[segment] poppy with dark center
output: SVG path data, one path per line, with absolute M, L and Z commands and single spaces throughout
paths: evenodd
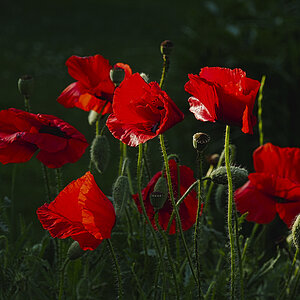
M 115 211 L 112 204 L 99 188 L 96 183 L 92 174 L 88 171 L 84 176 L 72 182 L 61 191 L 54 201 L 49 204 L 47 203 L 37 209 L 37 215 L 44 229 L 48 230 L 52 237 L 63 239 L 69 237 L 78 242 L 80 246 L 83 250 L 95 250 L 104 239 L 109 239 L 111 235 L 111 231 L 115 223 Z
M 83 135 L 71 125 L 56 117 L 51 115 L 35 114 L 12 108 L 0 111 L 0 162 L 4 164 L 11 163 L 19 163 L 28 161 L 38 150 L 37 159 L 50 168 L 58 168 L 67 163 L 76 162 L 83 154 L 88 146 L 88 143 Z
M 263 224 L 271 222 L 275 218 L 276 212 L 285 223 L 289 227 L 291 227 L 295 218 L 300 212 L 300 148 L 282 148 L 268 143 L 255 150 L 253 157 L 255 173 L 249 174 L 249 181 L 235 192 L 235 197 L 236 207 L 239 212 L 243 214 L 248 212 L 246 219 L 250 221 Z
M 65 62 L 68 69 L 69 74 L 77 81 L 69 85 L 60 95 L 57 100 L 58 102 L 67 108 L 76 107 L 86 111 L 90 111 L 92 110 L 103 114 L 111 113 L 112 109 L 111 107 L 115 85 L 110 76 L 110 72 L 113 68 L 109 63 L 109 61 L 100 55 L 86 57 L 72 56 Z M 129 77 L 132 73 L 131 69 L 128 65 L 121 63 L 114 64 L 114 69 L 123 69 L 125 73 L 125 78 Z
M 180 205 L 179 212 L 183 230 L 187 230 L 193 226 L 196 220 L 196 218 L 198 203 L 196 191 L 192 190 Z M 154 175 L 148 184 L 142 191 L 143 200 L 147 214 L 155 230 L 157 230 L 155 223 L 155 209 L 151 203 L 150 196 L 153 193 L 155 185 L 162 175 L 161 171 Z M 180 196 L 182 196 L 186 191 L 196 180 L 192 170 L 186 166 L 180 166 Z M 169 194 L 168 195 L 167 200 L 158 212 L 158 221 L 163 230 L 166 231 L 173 209 Z M 178 185 L 177 166 L 175 160 L 171 159 L 169 162 L 173 191 L 175 199 L 179 199 L 178 193 L 179 189 Z M 176 230 L 176 221 L 174 217 L 170 229 L 169 234 L 174 234 L 178 231 L 178 227 Z M 142 212 L 138 194 L 134 194 L 133 198 L 141 214 Z M 166 179 L 166 174 L 163 175 Z
M 185 90 L 193 96 L 189 98 L 190 110 L 194 115 L 197 120 L 213 122 L 220 121 L 226 124 L 241 127 L 243 132 L 253 134 L 253 127 L 256 123 L 256 119 L 252 112 L 256 96 L 260 86 L 258 81 L 246 77 L 246 73 L 240 69 L 233 69 L 214 67 L 204 67 L 198 75 L 189 74 L 189 80 L 185 85 Z
M 153 138 L 164 132 L 179 122 L 183 120 L 184 115 L 164 91 L 162 91 L 156 82 L 146 83 L 138 73 L 134 73 L 129 79 L 123 81 L 119 87 L 115 90 L 113 105 L 113 113 L 109 116 L 106 124 L 111 133 L 118 139 L 130 146 L 136 146 Z

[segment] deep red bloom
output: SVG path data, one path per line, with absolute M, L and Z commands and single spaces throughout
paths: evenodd
M 37 215 L 44 229 L 48 230 L 52 237 L 56 237 L 62 239 L 69 237 L 77 241 L 83 250 L 93 250 L 97 248 L 103 239 L 108 239 L 111 235 L 111 231 L 115 223 L 115 211 L 113 206 L 109 199 L 102 192 L 97 185 L 92 174 L 88 171 L 85 175 L 78 179 L 73 181 L 61 191 L 54 201 L 49 204 L 47 203 L 37 209 Z
M 196 220 L 196 218 L 198 203 L 196 192 L 192 190 L 180 205 L 179 212 L 182 224 L 182 229 L 187 230 L 192 227 Z M 142 191 L 142 195 L 146 211 L 149 218 L 153 227 L 157 230 L 154 217 L 155 215 L 154 209 L 150 201 L 150 195 L 153 191 L 156 183 L 161 176 L 162 172 L 156 173 L 145 188 Z M 180 166 L 180 196 L 182 196 L 186 191 L 196 180 L 191 169 L 186 166 Z M 158 220 L 161 227 L 166 231 L 170 218 L 173 208 L 171 201 L 168 194 L 168 198 L 164 205 L 158 212 Z M 177 165 L 174 159 L 170 159 L 169 164 L 173 189 L 175 199 L 179 200 L 178 199 L 178 188 Z M 134 194 L 133 198 L 140 212 L 142 212 L 139 199 L 138 194 Z M 174 234 L 176 231 L 176 222 L 174 217 L 172 224 L 170 228 L 170 234 Z M 164 177 L 167 178 L 165 173 Z
M 235 200 L 237 209 L 241 214 L 248 212 L 246 219 L 258 223 L 268 223 L 272 221 L 277 213 L 282 220 L 286 223 L 288 227 L 292 226 L 294 219 L 300 212 L 300 148 L 281 148 L 268 143 L 256 149 L 253 155 L 254 165 L 256 173 L 249 174 L 249 181 L 235 192 Z
M 69 74 L 77 81 L 71 84 L 62 92 L 57 101 L 67 108 L 76 107 L 86 111 L 93 110 L 100 113 L 103 108 L 102 114 L 111 113 L 112 110 L 111 105 L 115 88 L 115 86 L 110 77 L 110 71 L 112 67 L 107 59 L 100 55 L 86 57 L 72 56 L 66 61 L 66 66 L 67 64 Z M 114 67 L 124 69 L 126 77 L 130 76 L 132 72 L 129 66 L 118 62 Z
M 115 91 L 113 105 L 113 112 L 109 117 L 107 121 L 107 127 L 115 137 L 130 146 L 136 146 L 149 140 L 164 132 L 179 122 L 183 120 L 184 115 L 164 91 L 162 91 L 156 82 L 146 83 L 138 73 L 134 73 L 129 79 L 123 81 Z
M 214 67 L 206 67 L 200 70 L 199 75 L 195 75 L 189 74 L 189 80 L 185 85 L 185 90 L 194 96 L 189 98 L 190 110 L 199 121 L 208 121 L 213 122 L 220 121 L 229 125 L 233 125 L 241 127 L 243 132 L 252 134 L 256 119 L 252 114 L 256 96 L 260 86 L 260 82 L 246 77 L 246 73 L 240 69 L 233 69 Z
M 56 117 L 51 115 L 37 114 L 38 115 L 13 108 L 0 111 L 0 162 L 4 164 L 11 163 L 19 163 L 28 161 L 38 149 L 37 159 L 50 168 L 58 168 L 67 163 L 76 162 L 83 154 L 88 145 L 87 141 L 83 135 L 71 125 Z

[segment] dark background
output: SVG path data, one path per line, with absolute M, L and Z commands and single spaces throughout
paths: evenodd
M 203 66 L 239 67 L 246 71 L 248 76 L 254 79 L 261 80 L 262 75 L 266 75 L 263 104 L 263 121 L 265 141 L 284 147 L 299 146 L 300 23 L 300 1 L 248 1 L 244 0 L 188 1 L 119 1 L 74 0 L 29 1 L 1 1 L 0 8 L 0 67 L 1 109 L 12 107 L 23 109 L 23 100 L 17 89 L 17 80 L 21 75 L 29 74 L 35 77 L 35 89 L 31 102 L 33 112 L 51 114 L 63 119 L 79 129 L 91 143 L 95 130 L 89 126 L 87 120 L 88 113 L 75 108 L 66 109 L 56 102 L 56 98 L 67 85 L 74 81 L 68 74 L 65 62 L 71 55 L 88 56 L 100 53 L 112 63 L 123 62 L 129 64 L 135 72 L 144 72 L 149 75 L 151 81 L 159 81 L 161 72 L 162 62 L 159 47 L 162 40 L 169 39 L 174 42 L 170 68 L 165 87 L 168 94 L 185 114 L 185 120 L 167 132 L 168 147 L 169 153 L 178 153 L 183 163 L 194 169 L 196 156 L 192 147 L 192 135 L 199 131 L 210 133 L 211 139 L 207 154 L 222 151 L 224 139 L 224 125 L 198 122 L 188 110 L 188 95 L 184 90 L 188 72 L 197 74 Z M 13 165 L 0 165 L 1 197 L 14 197 L 17 212 L 36 223 L 35 209 L 45 202 L 45 196 L 40 163 L 34 158 L 28 162 L 16 166 L 16 186 L 12 196 L 11 188 Z M 237 145 L 237 163 L 253 171 L 252 160 L 252 152 L 258 145 L 258 136 L 257 127 L 253 136 L 243 134 L 239 128 L 232 128 L 231 141 Z M 114 139 L 107 131 L 111 146 L 112 157 L 108 172 L 96 178 L 100 188 L 107 194 L 111 194 L 111 186 L 117 175 L 119 141 Z M 89 150 L 77 163 L 64 166 L 64 180 L 65 184 L 81 176 L 88 170 Z M 162 162 L 158 141 L 149 142 L 152 162 L 151 166 L 153 174 L 160 169 Z M 136 149 L 132 148 L 128 150 L 131 157 L 131 168 L 134 176 L 136 153 Z

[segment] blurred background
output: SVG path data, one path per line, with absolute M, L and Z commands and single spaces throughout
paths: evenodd
M 265 141 L 284 147 L 299 147 L 300 79 L 300 2 L 278 0 L 253 1 L 239 0 L 191 1 L 136 1 L 59 0 L 45 1 L 29 0 L 25 1 L 0 1 L 0 47 L 1 51 L 0 64 L 1 109 L 12 107 L 23 109 L 23 100 L 17 89 L 18 78 L 26 73 L 35 77 L 35 90 L 31 100 L 32 112 L 52 114 L 68 122 L 82 132 L 91 144 L 95 130 L 87 122 L 88 113 L 75 108 L 68 110 L 55 101 L 65 87 L 74 81 L 68 74 L 65 62 L 71 55 L 86 56 L 100 54 L 109 60 L 112 65 L 117 62 L 129 63 L 134 72 L 143 72 L 149 75 L 151 81 L 160 81 L 162 62 L 159 47 L 162 40 L 171 39 L 174 44 L 169 71 L 165 87 L 168 94 L 185 114 L 185 120 L 166 133 L 169 153 L 178 153 L 182 163 L 194 169 L 196 155 L 192 146 L 192 135 L 200 131 L 208 133 L 212 139 L 206 154 L 222 152 L 225 125 L 198 122 L 190 112 L 187 100 L 189 96 L 183 89 L 190 73 L 197 74 L 203 66 L 238 67 L 247 72 L 247 76 L 260 81 L 262 75 L 266 75 L 263 104 L 263 124 Z M 25 164 L 0 166 L 1 197 L 14 198 L 16 213 L 24 216 L 27 221 L 38 222 L 34 211 L 46 201 L 40 163 L 34 158 Z M 257 127 L 253 135 L 244 135 L 239 128 L 232 128 L 231 142 L 237 146 L 237 163 L 253 171 L 252 153 L 259 143 Z M 119 142 L 107 131 L 112 153 L 108 170 L 96 179 L 100 187 L 107 195 L 111 194 L 111 187 L 117 176 Z M 88 170 L 89 150 L 77 163 L 64 166 L 63 171 L 65 184 L 83 175 Z M 151 156 L 151 168 L 153 174 L 160 170 L 162 162 L 158 141 L 151 141 L 149 145 Z M 133 176 L 135 171 L 136 148 L 129 149 Z M 16 172 L 15 191 L 11 191 L 13 172 Z

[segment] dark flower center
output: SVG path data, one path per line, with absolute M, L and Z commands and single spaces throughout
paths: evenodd
M 40 128 L 39 133 L 45 133 L 53 135 L 64 138 L 69 138 L 69 136 L 58 127 L 49 126 L 45 125 L 44 125 Z
M 101 92 L 101 95 L 99 96 L 95 94 L 93 95 L 98 99 L 104 101 L 112 102 L 113 96 L 113 95 L 109 93 Z
M 286 199 L 279 197 L 275 197 L 275 201 L 278 203 L 287 203 L 288 201 Z

